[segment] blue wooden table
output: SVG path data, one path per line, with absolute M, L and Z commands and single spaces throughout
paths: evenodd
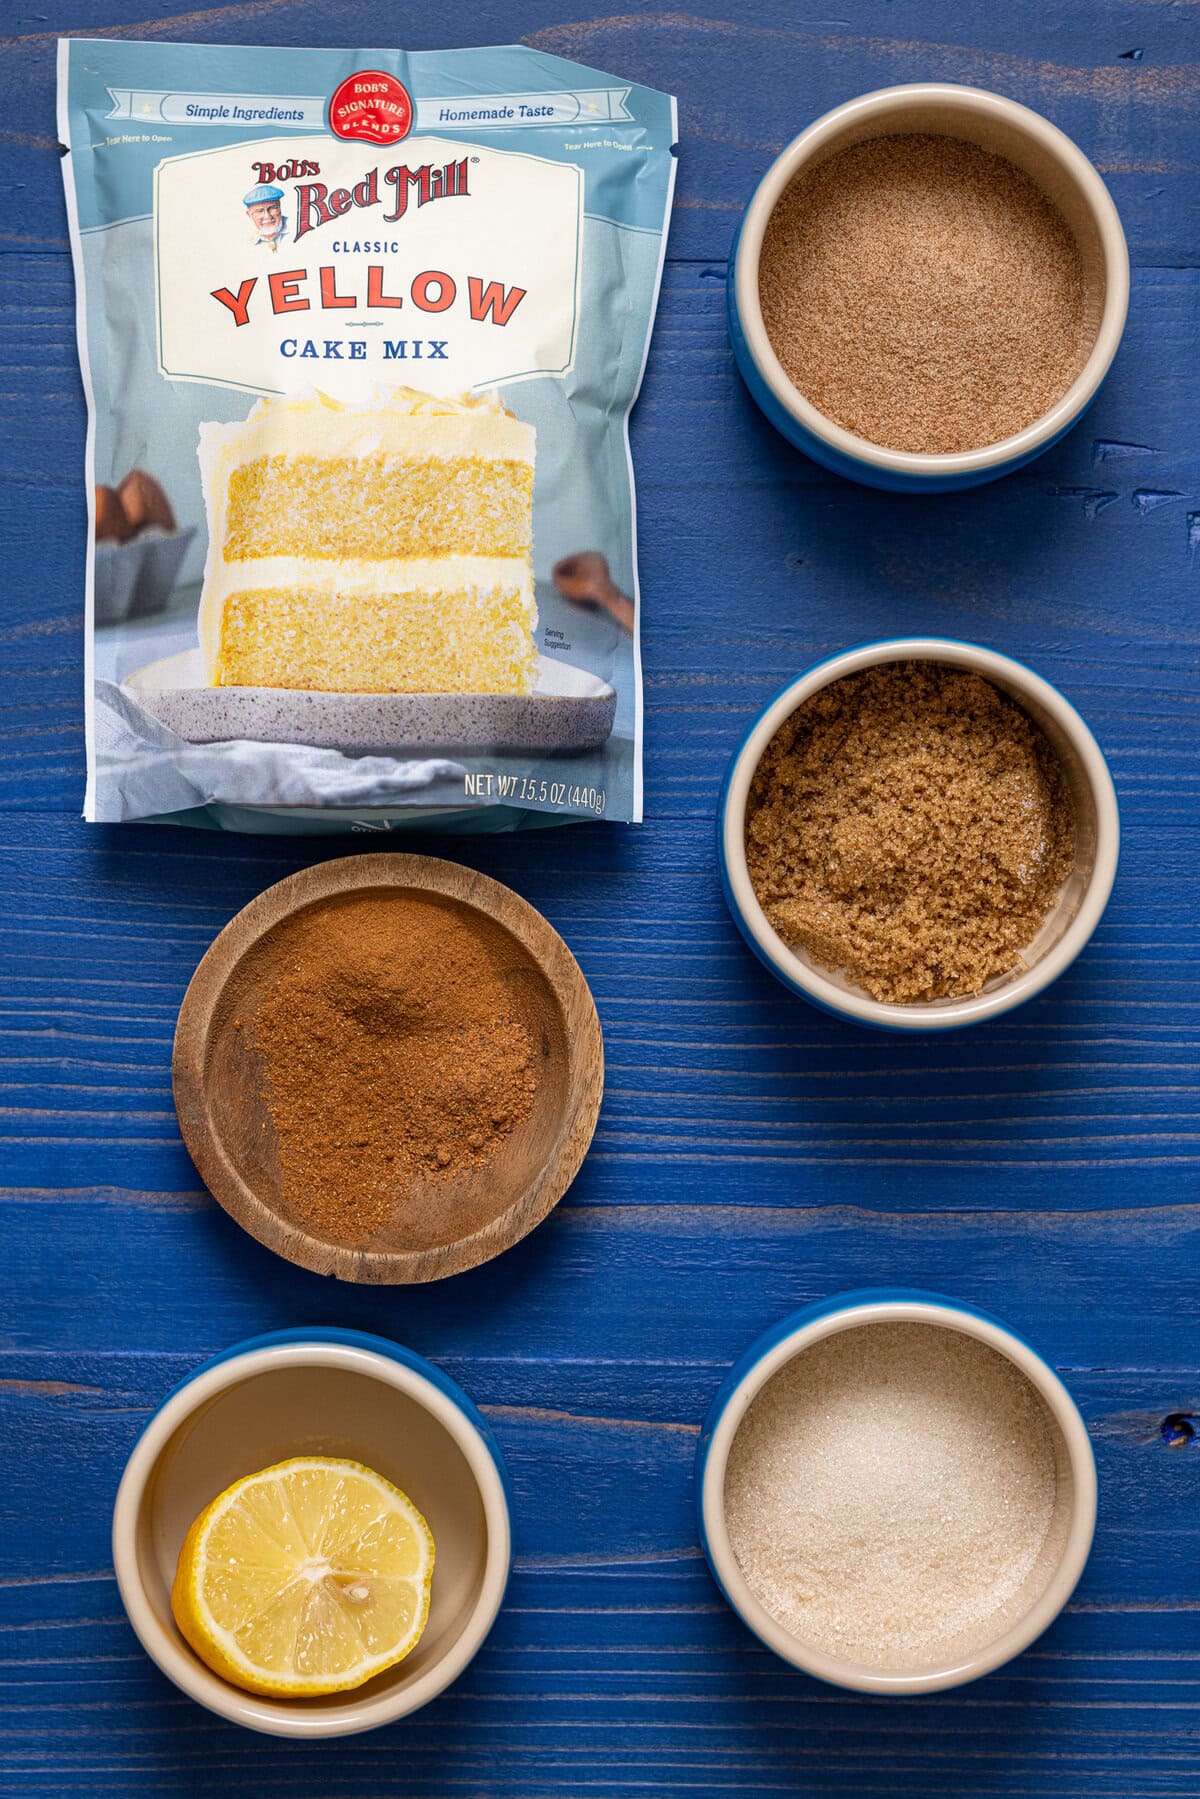
M 1200 13 L 1164 0 L 843 0 L 826 19 L 779 0 L 694 0 L 690 10 L 560 22 L 559 0 L 477 0 L 451 8 L 258 0 L 148 21 L 136 0 L 58 0 L 51 16 L 7 0 L 0 72 L 0 400 L 3 1060 L 0 1351 L 0 1794 L 624 1799 L 633 1795 L 1002 1795 L 1009 1799 L 1195 1799 L 1200 1793 L 1200 1433 L 1200 1301 L 1196 1265 L 1200 485 L 1198 325 Z M 167 1071 L 174 1018 L 188 977 L 215 933 L 253 894 L 306 861 L 359 845 L 82 826 L 83 417 L 53 110 L 53 39 L 58 30 L 197 40 L 376 46 L 524 41 L 680 95 L 682 150 L 670 259 L 633 445 L 639 476 L 647 710 L 647 823 L 455 842 L 449 852 L 515 886 L 562 930 L 592 983 L 608 1043 L 608 1086 L 595 1147 L 565 1204 L 532 1238 L 489 1268 L 426 1290 L 341 1288 L 278 1262 L 241 1233 L 203 1192 L 177 1133 Z M 249 1333 L 302 1322 L 355 1325 L 398 1337 L 444 1365 L 485 1407 L 516 1480 L 516 1565 L 508 1602 L 484 1651 L 451 1692 L 405 1725 L 333 1745 L 288 1744 L 244 1734 L 191 1706 L 148 1664 L 124 1619 L 108 1559 L 109 1508 L 129 1446 L 164 1392 L 206 1354 Z M 1135 267 L 1129 334 L 1089 419 L 1042 462 L 989 490 L 922 502 L 858 490 L 818 471 L 767 428 L 733 374 L 723 321 L 724 257 L 740 210 L 771 155 L 814 115 L 858 91 L 918 77 L 978 82 L 1044 110 L 1095 158 L 1121 207 Z M 1097 1546 L 1068 1611 L 1026 1656 L 978 1685 L 930 1701 L 868 1701 L 816 1685 L 762 1650 L 717 1598 L 697 1549 L 690 1478 L 699 1422 L 725 1368 L 761 1327 L 816 1295 L 884 1280 L 934 1287 L 990 1308 L 1031 1337 L 1062 1372 L 1092 1431 L 1102 1484 Z M 713 859 L 713 812 L 724 763 L 764 700 L 810 660 L 858 639 L 916 631 L 972 637 L 1031 662 L 1077 702 L 1110 758 L 1123 810 L 1126 849 L 1111 906 L 1089 950 L 1055 989 L 1014 1017 L 949 1041 L 898 1042 L 840 1025 L 786 996 L 749 956 L 723 910 Z

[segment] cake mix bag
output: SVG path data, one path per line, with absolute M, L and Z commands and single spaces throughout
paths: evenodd
M 641 706 L 634 498 L 626 423 L 641 380 L 660 281 L 674 172 L 675 110 L 672 98 L 523 47 L 428 53 L 224 47 L 75 39 L 60 43 L 59 116 L 77 290 L 79 352 L 88 400 L 87 819 L 163 819 L 243 830 L 502 829 L 581 816 L 635 821 L 641 814 Z

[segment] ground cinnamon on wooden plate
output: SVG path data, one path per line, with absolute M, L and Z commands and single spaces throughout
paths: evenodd
M 489 1161 L 531 1112 L 538 1083 L 531 1023 L 506 975 L 513 959 L 504 935 L 453 903 L 402 891 L 393 895 L 351 895 L 298 912 L 275 933 L 269 947 L 266 992 L 249 1027 L 250 1046 L 262 1060 L 265 1102 L 276 1137 L 283 1200 L 297 1222 L 320 1236 L 343 1243 L 367 1242 L 411 1199 L 415 1184 L 449 1180 Z
M 873 668 L 829 684 L 800 706 L 769 742 L 752 781 L 747 807 L 746 852 L 751 884 L 771 924 L 787 944 L 807 951 L 817 964 L 844 974 L 877 1000 L 896 1004 L 976 994 L 991 980 L 1018 967 L 1074 863 L 1074 817 L 1058 760 L 1043 734 L 1018 705 L 973 672 L 920 662 Z

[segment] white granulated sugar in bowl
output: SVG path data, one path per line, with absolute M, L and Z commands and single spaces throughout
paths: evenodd
M 842 1330 L 804 1350 L 770 1379 L 753 1401 L 730 1448 L 725 1487 L 726 1520 L 733 1553 L 755 1598 L 798 1640 L 845 1662 L 892 1670 L 928 1667 L 954 1651 L 993 1640 L 1031 1604 L 1058 1537 L 1056 1427 L 1039 1393 L 1015 1366 L 991 1347 L 958 1331 L 924 1323 L 881 1323 Z

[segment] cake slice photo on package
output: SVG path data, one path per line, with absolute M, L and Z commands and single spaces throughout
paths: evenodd
M 89 410 L 85 679 L 89 821 L 158 820 L 248 831 L 499 830 L 585 818 L 640 820 L 642 714 L 635 502 L 627 423 L 644 373 L 662 269 L 677 157 L 673 98 L 522 46 L 415 54 L 70 39 L 59 43 L 59 123 L 76 285 L 79 355 Z

